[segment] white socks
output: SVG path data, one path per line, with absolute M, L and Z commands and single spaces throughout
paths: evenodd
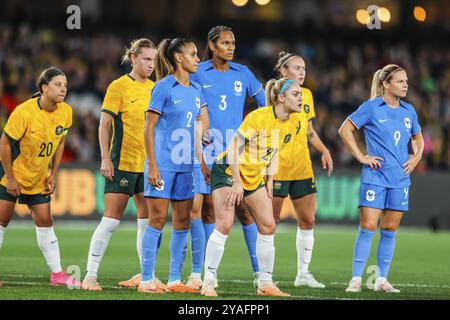
M 52 273 L 53 272 L 61 272 L 62 270 L 60 259 L 60 254 L 58 240 L 54 232 L 53 227 L 36 227 L 36 233 L 38 246 L 39 246 Z
M 137 240 L 136 245 L 140 263 L 141 263 L 142 251 L 142 241 L 144 234 L 145 229 L 148 224 L 148 218 L 142 219 L 137 218 Z
M 1 249 L 3 241 L 3 239 L 5 231 L 6 228 L 0 225 L 0 249 Z
M 259 280 L 261 285 L 267 282 L 272 282 L 272 275 L 274 267 L 275 255 L 274 239 L 274 235 L 262 235 L 258 233 L 256 245 L 256 253 L 258 261 L 260 272 Z
M 216 273 L 222 257 L 223 256 L 224 248 L 228 235 L 221 234 L 218 230 L 214 229 L 209 239 L 206 247 L 204 269 L 205 271 L 204 276 L 204 280 L 214 280 L 216 277 Z
M 314 240 L 313 229 L 309 230 L 303 230 L 298 227 L 297 229 L 296 246 L 297 249 L 298 275 L 302 275 L 308 273 L 308 268 L 311 261 L 313 247 L 314 245 Z
M 103 217 L 100 223 L 97 227 L 92 237 L 89 250 L 87 266 L 87 273 L 86 278 L 96 278 L 97 274 L 100 264 L 109 242 L 112 234 L 115 229 L 119 226 L 120 220 L 104 217 Z

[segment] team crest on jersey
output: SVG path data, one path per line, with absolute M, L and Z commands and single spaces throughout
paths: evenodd
M 58 134 L 58 136 L 62 134 L 63 134 L 64 130 L 63 126 L 59 125 L 56 127 L 56 131 L 55 132 L 57 136 Z
M 128 187 L 129 181 L 124 178 L 123 177 L 120 181 L 120 187 Z
M 305 113 L 309 114 L 310 110 L 310 106 L 308 104 L 304 104 L 304 109 Z
M 282 183 L 278 181 L 275 181 L 273 184 L 273 188 L 276 190 L 280 190 L 282 186 Z
M 200 109 L 200 105 L 201 107 L 200 102 L 200 98 L 198 97 L 196 97 L 196 105 L 197 109 Z
M 242 82 L 238 80 L 239 81 L 235 81 L 234 84 L 234 88 L 236 95 L 240 95 L 240 92 L 241 94 L 243 88 L 242 87 Z
M 366 193 L 366 200 L 370 202 L 374 201 L 375 199 L 375 191 L 373 190 L 368 190 Z
M 228 177 L 227 180 L 227 184 L 232 185 L 233 183 L 233 178 L 232 177 Z
M 164 189 L 164 180 L 161 179 L 160 184 L 161 182 L 161 187 L 156 187 L 154 188 L 158 191 L 163 191 Z
M 285 144 L 289 142 L 291 138 L 291 134 L 287 134 L 284 138 L 284 142 Z
M 408 129 L 411 129 L 411 121 L 409 117 L 405 117 L 404 120 L 405 127 Z

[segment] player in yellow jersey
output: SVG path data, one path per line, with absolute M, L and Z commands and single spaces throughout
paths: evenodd
M 72 125 L 72 108 L 67 104 L 63 102 L 67 92 L 67 80 L 63 72 L 56 68 L 52 67 L 43 71 L 38 80 L 39 91 L 30 99 L 15 108 L 8 120 L 1 138 L 0 155 L 1 160 L 0 169 L 0 247 L 1 247 L 5 230 L 11 220 L 17 200 L 22 204 L 26 204 L 30 209 L 36 228 L 37 242 L 51 271 L 50 285 L 69 285 L 77 288 L 81 285 L 61 269 L 58 240 L 54 231 L 50 203 L 50 195 L 54 193 L 56 186 L 56 175 L 62 159 L 66 134 Z M 49 167 L 51 163 L 51 170 L 49 175 Z
M 235 204 L 239 204 L 243 201 L 256 222 L 258 229 L 256 252 L 260 270 L 257 294 L 265 296 L 290 296 L 283 292 L 273 283 L 272 278 L 275 256 L 274 237 L 276 226 L 272 207 L 273 175 L 277 170 L 279 154 L 292 143 L 297 130 L 297 122 L 290 119 L 292 114 L 301 111 L 302 103 L 301 89 L 295 81 L 284 78 L 279 80 L 270 80 L 266 87 L 266 96 L 269 102 L 268 106 L 256 110 L 247 115 L 225 152 L 218 156 L 211 171 L 211 184 L 216 226 L 207 243 L 204 269 L 205 273 L 201 293 L 206 296 L 217 296 L 213 286 L 218 267 L 224 251 L 224 247 L 234 221 Z
M 298 123 L 296 134 L 293 138 L 294 142 L 280 154 L 280 164 L 278 173 L 274 176 L 274 194 L 273 203 L 275 219 L 278 224 L 284 199 L 289 194 L 296 212 L 298 225 L 296 241 L 298 269 L 294 286 L 306 286 L 314 288 L 325 288 L 324 284 L 318 282 L 308 270 L 311 259 L 314 241 L 313 231 L 315 218 L 316 204 L 316 195 L 317 190 L 309 151 L 308 142 L 322 154 L 322 165 L 324 169 L 328 169 L 328 177 L 333 172 L 333 162 L 328 150 L 319 137 L 313 127 L 312 121 L 315 117 L 313 96 L 309 89 L 302 87 L 303 106 L 302 112 L 291 116 Z M 281 52 L 275 69 L 281 77 L 286 77 L 295 81 L 298 85 L 302 86 L 305 78 L 306 69 L 304 60 L 300 56 L 289 53 Z
M 142 38 L 131 43 L 131 47 L 127 49 L 122 62 L 131 63 L 132 69 L 130 73 L 115 80 L 109 85 L 103 102 L 99 130 L 99 140 L 102 158 L 101 167 L 101 172 L 105 179 L 105 191 L 104 199 L 105 207 L 104 216 L 94 232 L 90 245 L 87 266 L 87 273 L 82 285 L 82 289 L 99 291 L 103 289 L 97 281 L 97 272 L 113 231 L 118 227 L 130 197 L 134 197 L 137 213 L 138 230 L 137 237 L 137 249 L 140 260 L 142 236 L 148 220 L 147 205 L 143 195 L 144 187 L 143 177 L 145 156 L 144 136 L 145 116 L 154 84 L 149 78 L 153 71 L 156 52 L 154 44 L 148 39 Z M 118 284 L 129 287 L 137 287 L 140 282 L 140 275 L 138 274 L 129 280 Z M 111 144 L 110 138 L 112 134 Z

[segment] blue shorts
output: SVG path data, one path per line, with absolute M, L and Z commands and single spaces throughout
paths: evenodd
M 145 182 L 144 189 L 144 196 L 147 198 L 162 198 L 172 200 L 176 200 L 180 201 L 185 200 L 189 200 L 193 199 L 194 195 L 193 184 L 193 172 L 174 172 L 160 171 L 161 179 L 162 177 L 163 185 L 159 188 L 158 188 L 147 183 L 148 175 L 147 170 L 145 170 L 144 175 Z
M 211 195 L 211 185 L 206 183 L 200 167 L 201 166 L 194 166 L 194 193 L 197 194 Z
M 379 209 L 384 210 L 404 211 L 408 211 L 409 195 L 409 187 L 401 188 L 387 188 L 379 186 L 369 184 L 361 183 L 360 190 L 359 207 L 366 207 Z

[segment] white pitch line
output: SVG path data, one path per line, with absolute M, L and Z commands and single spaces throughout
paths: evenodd
M 450 285 L 426 284 L 399 283 L 392 285 L 400 287 L 423 288 L 435 288 L 450 289 Z M 8 278 L 49 278 L 45 275 L 37 275 L 15 274 L 2 274 L 1 277 Z M 253 280 L 244 280 L 238 279 L 230 280 L 227 279 L 223 280 L 219 280 L 219 283 L 234 283 L 249 284 L 253 284 Z M 346 282 L 332 282 L 327 285 L 338 286 L 346 286 L 349 284 Z M 284 285 L 288 285 L 293 283 L 293 281 L 279 280 L 281 281 L 274 281 Z M 114 279 L 123 279 L 126 277 L 116 276 L 109 276 L 105 278 Z
M 303 296 L 293 295 L 289 297 L 281 298 L 286 300 L 297 299 L 305 299 L 326 300 L 362 300 L 364 299 L 346 298 L 330 297 L 308 296 Z M 246 292 L 226 291 L 222 291 L 218 290 L 217 293 L 227 295 L 233 294 L 239 296 L 245 296 L 258 297 L 258 295 L 253 293 Z M 21 285 L 38 286 L 46 285 L 46 283 L 34 282 L 25 282 L 7 281 L 2 282 L 5 284 Z M 120 290 L 124 290 L 133 291 L 128 288 L 124 288 L 115 286 L 102 286 L 103 288 L 108 289 Z M 70 290 L 80 290 L 75 288 Z M 8 289 L 4 287 L 2 290 Z

